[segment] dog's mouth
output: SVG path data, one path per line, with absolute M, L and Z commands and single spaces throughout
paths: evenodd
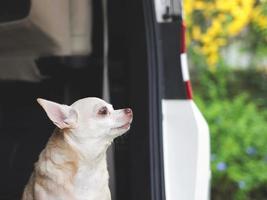
M 126 129 L 130 128 L 131 122 L 127 122 L 127 123 L 121 126 L 114 128 L 115 129 Z

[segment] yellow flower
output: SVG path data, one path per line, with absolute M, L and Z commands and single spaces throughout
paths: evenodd
M 224 13 L 220 13 L 217 18 L 217 20 L 221 23 L 225 22 L 226 18 L 227 20 L 227 15 Z
M 259 16 L 255 21 L 256 24 L 262 29 L 267 29 L 267 17 L 263 16 Z
M 203 55 L 208 55 L 210 53 L 210 49 L 208 45 L 204 45 L 200 50 L 201 51 Z
M 193 6 L 194 6 L 194 9 L 199 10 L 203 10 L 204 9 L 206 5 L 205 2 L 201 1 L 196 1 Z
M 192 29 L 192 38 L 195 40 L 200 40 L 202 36 L 201 31 L 199 26 L 193 26 Z
M 264 15 L 262 8 L 262 4 L 255 0 L 188 0 L 184 0 L 185 11 L 187 23 L 189 27 L 189 34 L 192 38 L 189 39 L 196 42 L 190 43 L 193 45 L 193 49 L 198 49 L 198 52 L 204 55 L 209 66 L 212 70 L 215 67 L 219 59 L 220 50 L 223 46 L 227 45 L 229 38 L 234 37 L 238 35 L 246 28 L 248 24 L 253 23 L 257 25 L 260 29 L 267 30 L 267 15 Z M 198 20 L 201 19 L 202 21 Z
M 200 40 L 201 42 L 205 44 L 206 43 L 211 43 L 209 42 L 213 39 L 209 36 L 210 35 L 204 34 Z
M 207 58 L 207 62 L 210 67 L 211 70 L 212 68 L 212 67 L 216 66 L 216 65 L 218 61 L 218 57 L 219 59 L 218 54 L 210 54 Z
M 193 5 L 192 7 L 193 1 L 191 0 L 185 0 L 184 2 L 184 6 L 183 7 L 186 14 L 188 16 L 192 13 L 193 9 Z
M 256 7 L 252 15 L 252 21 L 262 29 L 264 30 L 267 29 L 267 16 L 263 15 L 262 13 L 262 9 L 260 7 Z
M 207 33 L 210 37 L 214 37 L 219 34 L 220 34 L 220 33 L 222 29 L 221 23 L 217 20 L 215 18 L 211 26 L 207 31 Z
M 215 4 L 216 4 L 216 9 L 220 11 L 226 11 L 226 12 L 230 10 L 231 8 L 231 1 L 219 0 L 217 0 Z
M 209 5 L 208 3 L 206 8 L 207 10 L 212 12 L 213 11 L 214 11 L 216 7 L 215 8 L 215 4 L 211 3 L 209 3 Z

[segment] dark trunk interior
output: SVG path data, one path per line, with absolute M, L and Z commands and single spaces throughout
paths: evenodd
M 102 97 L 102 74 L 103 70 L 102 61 L 102 9 L 101 1 L 94 0 L 93 54 L 87 57 L 51 57 L 41 58 L 35 62 L 46 79 L 39 83 L 35 83 L 16 81 L 0 81 L 1 96 L 0 101 L 0 132 L 1 136 L 0 147 L 1 164 L 0 169 L 0 200 L 11 200 L 19 199 L 33 169 L 33 164 L 38 158 L 39 153 L 44 147 L 54 127 L 36 101 L 37 96 L 58 102 L 69 104 L 80 98 L 91 96 Z M 119 108 L 129 106 L 133 108 L 135 118 L 131 131 L 115 141 L 116 200 L 151 200 L 150 186 L 149 127 L 148 84 L 147 53 L 143 4 L 141 0 L 126 1 L 122 0 L 110 0 L 109 5 L 109 38 L 110 42 L 109 65 L 111 101 L 115 108 Z M 14 0 L 0 2 L 0 23 L 21 18 L 27 15 L 29 10 L 29 1 L 19 1 Z

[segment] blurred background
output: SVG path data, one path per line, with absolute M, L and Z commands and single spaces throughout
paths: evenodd
M 191 99 L 190 81 L 185 64 L 183 12 L 186 20 L 189 66 L 195 101 L 208 122 L 211 134 L 211 161 L 212 167 L 211 200 L 267 200 L 267 29 L 267 0 L 260 0 L 95 0 L 9 0 L 0 2 L 0 134 L 0 155 L 1 159 L 0 174 L 0 200 L 20 200 L 21 193 L 33 169 L 33 164 L 44 147 L 54 127 L 36 102 L 36 98 L 40 97 L 61 103 L 70 104 L 78 99 L 88 96 L 94 96 L 110 100 L 116 109 L 130 106 L 134 109 L 135 118 L 130 133 L 116 140 L 109 157 L 111 191 L 115 200 L 160 200 L 165 199 L 178 200 L 204 199 L 194 194 L 207 192 L 209 165 L 209 141 L 206 123 Z M 169 117 L 169 124 L 163 122 L 164 117 Z
M 188 50 L 194 93 L 194 99 L 207 120 L 210 127 L 211 137 L 212 186 L 211 191 L 211 199 L 218 200 L 234 199 L 239 200 L 267 200 L 267 194 L 267 77 L 267 0 L 262 0 L 184 0 L 184 9 L 187 25 L 187 36 Z

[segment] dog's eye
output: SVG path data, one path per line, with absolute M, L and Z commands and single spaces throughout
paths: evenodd
M 102 107 L 98 112 L 99 115 L 107 115 L 109 113 L 107 107 Z

